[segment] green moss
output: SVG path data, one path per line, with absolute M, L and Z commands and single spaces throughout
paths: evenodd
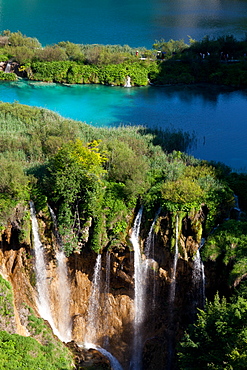
M 7 281 L 0 275 L 0 316 L 4 317 L 4 319 L 5 321 L 8 316 L 9 318 L 14 316 L 13 296 L 13 293 L 11 285 L 8 281 Z

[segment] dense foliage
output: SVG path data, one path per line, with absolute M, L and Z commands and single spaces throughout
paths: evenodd
M 199 83 L 206 83 L 226 85 L 241 88 L 247 86 L 247 73 L 246 58 L 247 43 L 246 39 L 239 41 L 232 36 L 223 36 L 216 39 L 205 37 L 200 41 L 189 39 L 189 45 L 182 40 L 172 40 L 166 41 L 162 39 L 153 43 L 153 49 L 149 50 L 142 48 L 132 48 L 127 45 L 91 45 L 75 44 L 68 41 L 62 41 L 57 44 L 42 46 L 36 38 L 27 37 L 20 32 L 11 32 L 5 29 L 0 36 L 0 60 L 4 62 L 10 60 L 17 63 L 19 67 L 19 74 L 33 80 L 74 84 L 97 83 L 111 85 L 125 85 L 128 77 L 130 77 L 132 86 L 141 86 L 150 83 L 158 85 L 184 83 L 182 84 Z M 8 73 L 0 72 L 0 79 L 13 80 L 17 78 L 15 73 Z
M 69 254 L 84 248 L 90 248 L 98 252 L 103 248 L 110 248 L 125 244 L 134 208 L 140 203 L 144 204 L 145 218 L 154 217 L 154 212 L 160 208 L 173 214 L 184 215 L 200 211 L 202 206 L 207 212 L 207 219 L 203 229 L 196 230 L 197 225 L 193 225 L 199 241 L 203 233 L 207 236 L 217 222 L 224 223 L 215 232 L 210 234 L 203 248 L 203 260 L 220 261 L 228 267 L 228 285 L 240 288 L 246 272 L 246 220 L 243 212 L 240 220 L 231 220 L 223 222 L 222 215 L 235 205 L 234 193 L 239 196 L 240 207 L 245 210 L 245 198 L 241 186 L 246 186 L 246 176 L 231 173 L 230 169 L 222 165 L 201 161 L 189 156 L 184 152 L 188 146 L 193 145 L 194 137 L 179 131 L 170 131 L 164 132 L 137 127 L 97 128 L 89 126 L 84 123 L 66 119 L 44 109 L 34 108 L 18 104 L 0 103 L 0 164 L 1 168 L 0 193 L 1 210 L 0 215 L 1 228 L 5 227 L 20 206 L 26 210 L 22 215 L 23 222 L 18 224 L 21 241 L 27 233 L 28 201 L 33 199 L 37 211 L 43 210 L 43 215 L 49 215 L 47 204 L 51 205 L 57 216 L 59 230 L 65 250 Z M 246 298 L 244 291 L 234 303 L 215 302 L 201 315 L 203 324 L 195 340 L 192 333 L 180 345 L 188 351 L 188 356 L 180 349 L 181 366 L 189 368 L 195 346 L 200 353 L 208 328 L 205 323 L 218 322 L 218 312 L 225 311 L 224 322 L 226 332 L 231 331 L 232 310 L 239 310 L 241 317 L 245 317 Z M 222 344 L 222 352 L 219 361 L 229 361 L 229 369 L 236 364 L 240 364 L 247 354 L 241 347 L 245 338 L 245 331 L 239 330 L 239 338 L 235 347 L 230 349 Z M 35 359 L 43 365 L 51 355 L 50 349 L 34 342 L 27 343 L 37 355 Z M 2 361 L 7 361 L 13 348 L 19 357 L 21 350 L 15 340 L 3 334 L 4 352 Z M 35 316 L 29 315 L 29 330 L 37 334 L 43 331 Z M 216 369 L 221 369 L 221 363 L 214 365 L 212 358 L 205 355 L 202 361 Z M 26 366 L 35 367 L 26 350 Z M 209 347 L 218 334 L 210 332 Z M 236 318 L 236 326 L 240 327 L 242 318 Z M 57 356 L 58 369 L 62 358 Z M 26 348 L 26 343 L 16 341 Z M 241 189 L 237 189 L 240 182 Z M 53 358 L 50 363 L 55 364 Z
M 185 154 L 186 147 L 193 145 L 194 137 L 186 133 L 145 129 L 141 127 L 99 128 L 92 127 L 80 122 L 65 119 L 44 109 L 32 108 L 17 104 L 1 103 L 0 108 L 0 142 L 1 146 L 0 161 L 4 175 L 0 179 L 1 199 L 1 224 L 4 228 L 7 219 L 11 217 L 14 207 L 18 204 L 24 204 L 32 197 L 38 211 L 47 207 L 47 203 L 51 205 L 57 216 L 60 230 L 67 253 L 71 253 L 75 247 L 89 246 L 98 252 L 104 245 L 113 246 L 124 240 L 128 226 L 128 216 L 139 199 L 143 202 L 147 213 L 161 206 L 169 212 L 189 212 L 193 209 L 199 211 L 203 203 L 208 209 L 208 231 L 212 228 L 222 210 L 223 203 L 227 208 L 234 198 L 226 179 L 228 172 L 223 181 L 219 166 L 209 165 Z M 89 236 L 87 231 L 90 224 L 93 231 Z M 20 236 L 28 232 L 19 232 Z
M 208 238 L 205 246 L 202 253 L 205 260 L 215 261 L 219 264 L 223 264 L 226 268 L 227 266 L 229 272 L 227 278 L 230 286 L 234 286 L 238 285 L 242 278 L 245 277 L 246 272 L 247 260 L 247 224 L 246 220 L 244 221 L 228 220 L 223 224 L 218 227 Z
M 207 238 L 201 253 L 205 266 L 209 266 L 209 271 L 217 271 L 217 275 L 215 285 L 219 290 L 213 298 L 211 293 L 211 302 L 208 301 L 204 310 L 199 310 L 196 322 L 190 326 L 178 346 L 178 357 L 179 367 L 181 370 L 192 369 L 215 369 L 219 370 L 232 369 L 245 369 L 247 361 L 247 330 L 246 326 L 247 310 L 247 267 L 247 262 L 246 258 L 247 248 L 247 229 L 246 214 L 236 207 L 232 209 L 234 218 L 226 220 L 221 224 L 214 228 Z M 227 180 L 231 183 L 232 179 L 231 173 Z M 210 265 L 212 269 L 213 264 L 215 269 L 210 270 Z M 238 178 L 234 173 L 234 179 Z M 243 174 L 238 177 L 242 178 Z
M 247 300 L 243 298 L 239 297 L 232 303 L 227 303 L 224 298 L 221 302 L 217 294 L 213 303 L 207 303 L 204 311 L 200 310 L 198 314 L 198 318 L 196 322 L 185 335 L 178 348 L 179 365 L 181 370 L 196 370 L 200 369 L 204 370 L 208 369 L 221 370 L 246 369 L 247 357 Z

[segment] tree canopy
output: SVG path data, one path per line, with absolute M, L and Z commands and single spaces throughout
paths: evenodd
M 208 369 L 221 370 L 246 369 L 247 357 L 247 300 L 239 296 L 235 302 L 227 303 L 225 298 L 221 300 L 216 294 L 214 302 L 207 303 L 205 310 L 199 310 L 198 318 L 195 324 L 191 326 L 178 346 L 178 351 L 179 365 L 181 370 L 189 370 Z

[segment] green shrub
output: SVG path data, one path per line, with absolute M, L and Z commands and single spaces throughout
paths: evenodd
M 15 73 L 9 72 L 11 73 L 6 73 L 2 71 L 0 71 L 0 80 L 11 81 L 16 81 L 17 79 L 17 77 Z
M 7 55 L 3 54 L 0 54 L 0 61 L 3 62 L 9 61 L 7 60 L 9 59 Z
M 6 320 L 6 315 L 7 316 L 10 317 L 14 316 L 13 296 L 12 288 L 9 282 L 7 281 L 0 275 L 0 316 L 1 316 L 5 317 L 4 320 Z
M 34 339 L 30 337 L 25 337 L 15 334 L 10 335 L 6 332 L 2 331 L 0 333 L 0 370 L 10 369 L 13 370 L 38 370 L 42 369 L 53 370 L 68 370 L 73 368 L 71 357 L 65 347 L 62 351 L 57 349 L 53 344 L 42 345 Z
M 198 318 L 195 324 L 191 326 L 178 347 L 179 368 L 182 370 L 215 369 L 246 369 L 247 353 L 246 340 L 247 342 L 247 330 L 246 326 L 247 320 L 247 302 L 244 298 L 239 298 L 233 303 L 227 303 L 224 298 L 221 302 L 217 294 L 213 303 L 207 303 L 205 311 L 199 310 Z
M 213 261 L 222 261 L 224 265 L 229 267 L 228 278 L 228 283 L 231 285 L 245 274 L 246 274 L 247 258 L 246 260 L 247 250 L 247 222 L 238 221 L 234 220 L 228 220 L 221 225 L 209 236 L 205 245 L 202 251 L 202 255 L 205 260 L 209 259 Z

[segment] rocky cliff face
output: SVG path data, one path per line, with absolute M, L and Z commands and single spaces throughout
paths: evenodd
M 201 235 L 198 231 L 203 223 L 206 215 L 202 212 L 189 216 L 185 214 L 181 217 L 178 238 L 178 258 L 174 280 L 174 248 L 175 228 L 174 221 L 170 216 L 161 213 L 156 223 L 154 238 L 153 256 L 149 261 L 148 276 L 146 286 L 145 315 L 141 330 L 143 353 L 143 369 L 175 369 L 176 365 L 174 361 L 174 345 L 176 341 L 182 334 L 184 329 L 195 317 L 196 307 L 202 305 L 201 294 L 201 279 L 196 279 L 193 273 L 195 269 L 194 259 L 199 245 Z M 131 244 L 126 241 L 126 245 L 122 245 L 107 252 L 106 248 L 102 248 L 101 274 L 99 286 L 97 322 L 95 322 L 96 338 L 95 344 L 105 348 L 117 358 L 125 370 L 129 369 L 133 354 L 134 286 L 134 255 Z M 31 307 L 38 316 L 37 301 L 37 294 L 35 282 L 34 253 L 30 235 L 26 235 L 26 240 L 20 244 L 20 222 L 18 211 L 2 234 L 0 253 L 0 274 L 12 284 L 14 293 L 15 315 L 10 326 L 2 329 L 28 336 L 27 319 L 27 307 Z M 85 247 L 80 253 L 73 253 L 66 261 L 70 291 L 70 295 L 68 303 L 72 330 L 72 340 L 79 344 L 83 343 L 87 334 L 88 324 L 88 314 L 95 264 L 97 255 Z M 58 275 L 57 262 L 55 257 L 56 241 L 51 229 L 51 220 L 48 221 L 40 214 L 39 223 L 42 242 L 45 249 L 45 255 L 52 315 L 56 326 L 59 327 L 60 305 L 58 291 L 59 280 Z M 142 250 L 144 248 L 151 222 L 143 222 L 146 226 L 141 227 L 140 237 Z M 173 299 L 171 297 L 171 286 L 175 287 Z

